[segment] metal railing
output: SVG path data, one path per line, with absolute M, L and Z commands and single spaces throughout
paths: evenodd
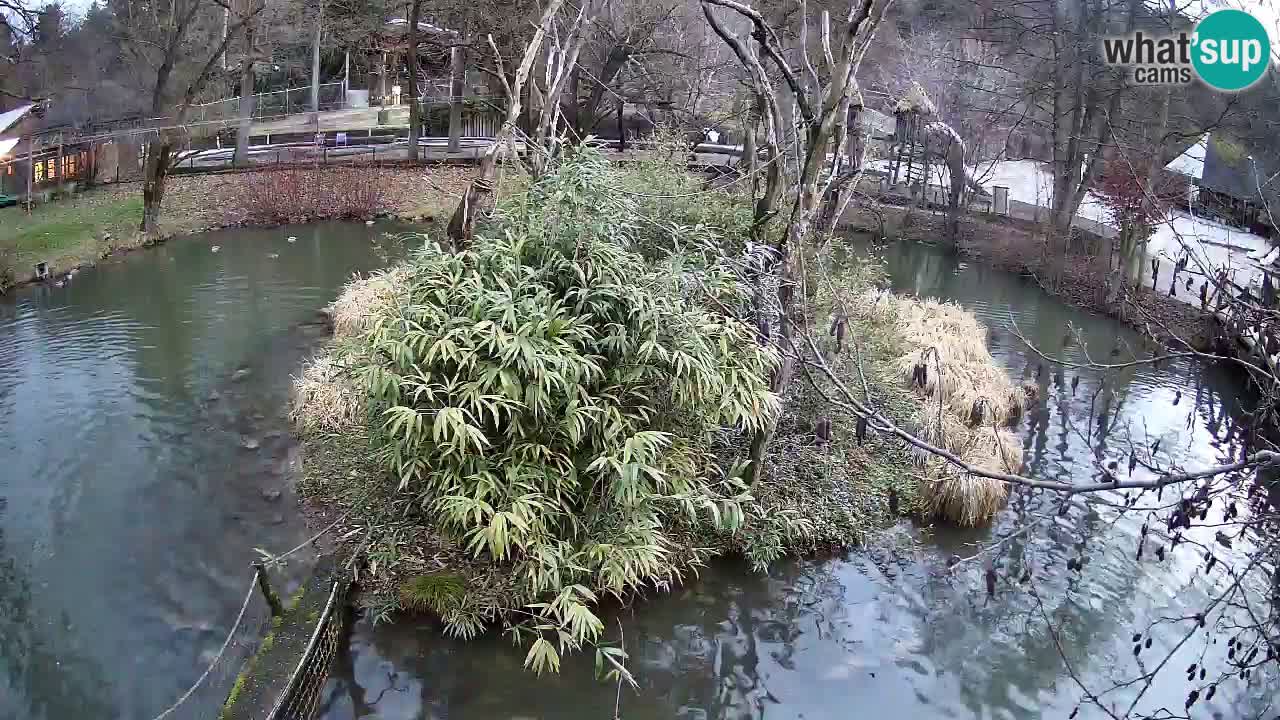
M 266 720 L 314 720 L 324 686 L 335 658 L 340 651 L 350 614 L 344 610 L 353 582 L 349 573 L 340 572 L 332 585 L 328 600 L 317 622 L 305 651 L 283 692 L 269 714 Z
M 252 96 L 254 103 L 252 117 L 257 118 L 281 116 L 311 111 L 311 85 L 262 93 L 257 93 Z M 191 106 L 187 116 L 194 122 L 229 121 L 239 118 L 243 97 L 234 97 Z M 319 104 L 321 112 L 346 108 L 343 82 L 322 83 L 319 87 Z

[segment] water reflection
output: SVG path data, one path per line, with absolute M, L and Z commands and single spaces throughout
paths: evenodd
M 320 334 L 309 322 L 353 271 L 376 267 L 397 251 L 363 226 L 234 231 L 178 241 L 79 273 L 63 287 L 29 287 L 0 300 L 0 717 L 40 720 L 153 717 L 192 683 L 220 645 L 240 605 L 254 547 L 287 548 L 305 537 L 286 478 L 294 449 L 283 414 L 291 373 Z M 175 717 L 208 717 L 219 707 L 227 685 L 217 683 L 237 673 L 237 646 L 209 689 Z M 279 501 L 263 495 L 270 488 L 286 491 Z
M 622 690 L 593 681 L 591 658 L 572 658 L 557 677 L 537 678 L 521 669 L 522 654 L 498 636 L 462 644 L 445 638 L 429 623 L 373 627 L 366 617 L 355 623 L 349 656 L 329 684 L 325 717 L 382 719 L 611 718 L 617 704 L 624 719 L 846 718 L 889 712 L 912 718 L 1063 718 L 1083 695 L 1076 678 L 1096 691 L 1144 672 L 1142 663 L 1180 643 L 1192 625 L 1173 621 L 1156 628 L 1151 649 L 1135 660 L 1130 636 L 1158 616 L 1183 617 L 1202 607 L 1218 582 L 1202 583 L 1198 554 L 1185 547 L 1170 551 L 1168 562 L 1135 558 L 1141 518 L 1119 515 L 1117 494 L 1063 503 L 1054 493 L 1018 491 L 992 528 L 974 531 L 900 527 L 879 545 L 833 559 L 782 563 L 764 577 L 735 562 L 718 562 L 681 591 L 651 598 L 618 615 L 641 691 Z M 1047 352 L 1075 362 L 1146 350 L 1139 336 L 1110 320 L 1066 307 L 1020 277 L 970 265 L 923 245 L 895 245 L 885 252 L 894 289 L 956 300 L 972 310 L 989 326 L 991 351 L 1012 376 L 1038 383 L 1041 401 L 1019 424 L 1030 472 L 1038 477 L 1077 480 L 1096 476 L 1111 460 L 1126 467 L 1132 444 L 1159 445 L 1156 461 L 1197 467 L 1235 459 L 1243 449 L 1233 421 L 1243 403 L 1235 377 L 1191 359 L 1106 374 L 1092 370 L 1057 372 L 1014 336 L 1013 326 Z M 1231 718 L 1256 716 L 1280 690 L 1256 679 L 1222 686 L 1206 710 Z M 1005 538 L 995 559 L 1001 578 L 994 598 L 987 597 L 978 562 L 947 571 L 948 557 L 972 554 L 976 542 Z M 1177 671 L 1159 675 L 1137 709 L 1149 712 L 1163 706 L 1180 712 L 1188 688 Z M 1194 632 L 1172 661 L 1175 667 L 1221 657 L 1224 649 Z M 1123 710 L 1139 691 L 1137 686 L 1106 696 Z M 1067 326 L 1078 329 L 1079 340 L 1062 343 Z M 1083 573 L 1066 570 L 1077 557 L 1085 563 Z M 1078 718 L 1101 717 L 1096 708 L 1084 708 Z

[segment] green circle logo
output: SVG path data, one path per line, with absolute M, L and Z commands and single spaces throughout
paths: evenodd
M 1192 63 L 1197 73 L 1204 82 L 1216 89 L 1226 91 L 1238 91 L 1249 87 L 1263 76 L 1270 62 L 1270 40 L 1261 22 L 1247 12 L 1233 9 L 1225 9 L 1211 13 L 1197 24 L 1193 41 Z

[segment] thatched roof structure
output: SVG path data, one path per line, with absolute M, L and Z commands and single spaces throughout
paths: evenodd
M 894 114 L 917 113 L 927 116 L 936 114 L 936 107 L 923 88 L 918 82 L 913 81 L 906 94 L 898 100 L 894 107 Z

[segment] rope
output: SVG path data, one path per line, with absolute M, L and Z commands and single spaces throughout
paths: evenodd
M 239 613 L 231 629 L 217 654 L 194 684 L 174 703 L 154 718 L 154 720 L 163 720 L 187 701 L 204 682 L 220 660 L 231 643 L 235 633 L 243 619 L 246 611 L 253 596 L 258 575 L 257 570 L 251 580 Z
M 158 715 L 152 720 L 163 720 L 182 705 L 200 688 L 214 668 L 220 661 L 230 644 L 244 617 L 255 590 L 260 570 L 255 569 L 239 613 L 219 651 L 195 683 L 173 704 Z M 334 528 L 349 515 L 349 510 L 332 523 L 297 546 L 279 555 L 269 556 L 264 566 L 275 565 L 313 542 Z
M 272 565 L 276 564 L 315 541 L 320 537 L 331 530 L 348 517 L 350 509 L 332 523 L 317 533 L 290 550 L 282 554 L 275 556 L 268 556 L 265 563 L 267 565 Z

